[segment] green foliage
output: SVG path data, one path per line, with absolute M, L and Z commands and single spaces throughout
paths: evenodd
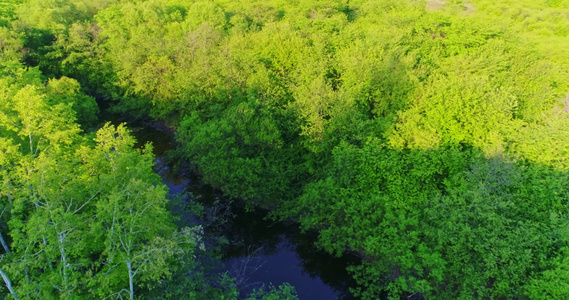
M 178 154 L 196 164 L 205 181 L 232 197 L 244 198 L 248 204 L 274 207 L 273 215 L 298 221 L 303 229 L 319 231 L 318 246 L 332 254 L 358 253 L 365 261 L 349 268 L 359 285 L 352 292 L 363 299 L 410 296 L 441 299 L 502 298 L 566 298 L 567 210 L 569 79 L 569 2 L 565 0 L 373 1 L 192 1 L 170 0 L 124 1 L 101 0 L 3 2 L 0 8 L 0 175 L 2 207 L 9 211 L 0 223 L 2 232 L 8 234 L 14 254 L 2 262 L 20 293 L 34 293 L 43 299 L 91 293 L 101 296 L 147 293 L 158 299 L 162 290 L 171 298 L 235 298 L 236 292 L 227 279 L 221 288 L 212 288 L 203 275 L 185 276 L 179 270 L 194 268 L 193 252 L 200 243 L 198 230 L 177 231 L 165 211 L 165 190 L 152 170 L 151 146 L 142 154 L 132 149 L 134 142 L 125 128 L 103 127 L 92 147 L 79 134 L 76 118 L 85 130 L 95 125 L 98 109 L 94 99 L 108 101 L 112 110 L 164 119 L 177 128 Z M 294 297 L 290 285 L 251 297 L 265 299 Z M 69 213 L 78 203 L 87 203 L 79 212 Z M 61 263 L 63 249 L 71 267 Z M 127 288 L 129 279 L 137 282 L 134 289 Z M 145 224 L 158 224 L 141 231 Z
M 9 68 L 11 63 L 13 64 L 21 59 L 22 56 L 20 51 L 22 50 L 23 46 L 22 40 L 20 36 L 15 32 L 6 27 L 0 27 L 0 39 L 2 42 L 0 49 L 2 58 L 1 63 L 4 68 Z
M 76 80 L 66 77 L 60 77 L 62 78 L 50 80 L 47 85 L 47 94 L 50 99 L 49 103 L 53 105 L 62 104 L 70 105 L 77 113 L 77 120 L 85 126 L 93 126 L 98 119 L 98 106 L 94 98 L 83 94 L 80 91 L 80 85 Z
M 98 131 L 95 148 L 81 145 L 63 152 L 44 151 L 33 162 L 33 170 L 29 169 L 26 157 L 14 156 L 15 146 L 9 146 L 2 156 L 2 166 L 9 166 L 11 160 L 16 173 L 2 173 L 5 186 L 10 187 L 2 197 L 10 197 L 10 219 L 7 224 L 10 230 L 12 254 L 3 263 L 3 268 L 7 269 L 19 295 L 31 294 L 45 299 L 82 297 L 88 294 L 103 297 L 145 291 L 149 283 L 163 281 L 174 273 L 186 270 L 178 270 L 178 262 L 183 258 L 190 267 L 194 251 L 204 248 L 200 238 L 203 234 L 201 227 L 176 229 L 166 208 L 166 189 L 160 182 L 159 176 L 152 172 L 153 159 L 151 146 L 147 146 L 143 154 L 133 148 L 135 141 L 123 125 L 116 128 L 107 125 Z M 135 289 L 129 289 L 129 282 L 133 282 Z
M 526 287 L 528 296 L 532 299 L 563 299 L 567 297 L 569 289 L 567 285 L 567 268 L 566 249 L 563 249 L 558 256 L 551 260 L 551 268 L 541 273 L 539 277 L 533 279 Z
M 185 155 L 198 163 L 208 182 L 217 187 L 222 187 L 228 195 L 262 202 L 269 200 L 281 198 L 295 192 L 287 190 L 296 174 L 302 170 L 293 164 L 299 159 L 295 157 L 299 150 L 291 147 L 283 150 L 284 146 L 278 126 L 271 121 L 270 113 L 265 111 L 257 103 L 242 103 L 236 107 L 226 110 L 224 118 L 203 122 L 195 115 L 186 118 L 181 122 L 178 137 L 184 144 L 183 150 Z
M 268 288 L 268 290 L 262 289 L 255 290 L 246 300 L 254 300 L 258 299 L 263 300 L 294 300 L 299 299 L 293 286 L 287 283 L 285 283 L 277 287 L 270 285 Z

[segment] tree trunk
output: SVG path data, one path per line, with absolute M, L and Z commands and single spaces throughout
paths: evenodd
M 33 170 L 33 157 L 34 153 L 33 152 L 33 142 L 31 132 L 29 135 L 30 151 L 30 169 Z
M 0 231 L 0 241 L 4 249 L 7 254 L 11 254 L 11 252 L 8 246 L 3 237 L 2 233 Z
M 129 285 L 130 299 L 133 300 L 134 298 L 133 278 L 134 276 L 132 268 L 132 262 L 128 261 L 127 264 L 129 276 Z
M 63 280 L 63 284 L 65 292 L 68 292 L 68 283 L 67 266 L 68 268 L 66 253 L 65 249 L 63 246 L 63 242 L 65 238 L 64 234 L 60 234 L 59 239 L 59 245 L 61 256 L 62 265 L 63 271 L 62 269 Z
M 13 289 L 12 284 L 8 277 L 3 271 L 4 270 L 0 269 L 0 274 L 2 277 L 9 291 L 16 300 L 18 299 L 18 298 L 14 290 Z

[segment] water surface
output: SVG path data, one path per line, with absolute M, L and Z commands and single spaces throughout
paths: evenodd
M 154 169 L 161 177 L 163 182 L 169 189 L 171 195 L 189 195 L 183 201 L 199 201 L 210 215 L 209 219 L 218 219 L 221 223 L 205 227 L 205 234 L 223 234 L 230 243 L 222 248 L 222 262 L 216 271 L 227 272 L 236 279 L 237 286 L 243 295 L 255 289 L 272 284 L 276 286 L 286 282 L 294 286 L 300 299 L 351 299 L 348 289 L 354 283 L 344 268 L 359 262 L 358 258 L 348 255 L 338 258 L 318 250 L 313 244 L 317 236 L 313 233 L 300 233 L 297 224 L 265 220 L 267 211 L 259 210 L 251 212 L 245 211 L 238 201 L 229 201 L 219 192 L 201 182 L 199 175 L 189 173 L 187 169 L 184 176 L 180 175 L 181 171 L 175 172 L 166 159 L 167 152 L 176 146 L 174 135 L 162 122 L 131 122 L 126 124 L 138 141 L 137 148 L 149 142 L 153 144 L 156 164 Z M 200 222 L 191 216 L 185 216 L 193 222 Z M 120 122 L 116 119 L 111 122 L 116 125 Z

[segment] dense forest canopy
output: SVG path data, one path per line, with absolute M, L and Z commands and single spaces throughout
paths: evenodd
M 204 231 L 198 226 L 180 228 L 172 219 L 165 188 L 153 171 L 152 145 L 137 150 L 127 127 L 100 124 L 102 111 L 163 120 L 175 129 L 179 146 L 174 155 L 195 165 L 205 181 L 232 198 L 244 200 L 248 208 L 271 208 L 270 218 L 295 220 L 303 230 L 318 232 L 317 247 L 335 255 L 355 254 L 363 258 L 362 263 L 348 268 L 359 286 L 350 290 L 356 298 L 459 299 L 566 299 L 569 295 L 569 6 L 568 0 L 325 0 L 236 0 L 5 0 L 0 2 L 0 230 L 3 249 L 0 267 L 6 299 L 111 298 L 233 299 L 239 296 L 228 277 L 215 283 L 206 278 L 195 255 L 203 250 Z M 294 299 L 294 289 L 287 285 L 249 296 L 267 299 Z

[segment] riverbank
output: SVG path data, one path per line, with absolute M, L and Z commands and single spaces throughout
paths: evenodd
M 355 284 L 347 272 L 345 267 L 358 263 L 360 259 L 351 255 L 336 258 L 319 250 L 314 246 L 317 236 L 313 233 L 300 233 L 297 223 L 289 222 L 276 222 L 265 218 L 269 211 L 261 209 L 247 212 L 238 200 L 232 201 L 224 197 L 221 192 L 201 182 L 201 177 L 185 162 L 183 168 L 174 169 L 167 157 L 169 151 L 175 149 L 176 145 L 174 130 L 163 121 L 141 120 L 126 116 L 114 115 L 106 119 L 115 125 L 125 121 L 137 140 L 137 148 L 152 142 L 156 165 L 153 170 L 161 176 L 163 183 L 168 187 L 171 198 L 182 197 L 181 201 L 182 207 L 174 206 L 175 214 L 182 217 L 182 222 L 197 222 L 204 226 L 205 236 L 215 236 L 209 244 L 220 249 L 221 258 L 212 272 L 226 272 L 236 279 L 237 286 L 241 294 L 245 295 L 260 287 L 288 283 L 295 287 L 300 299 L 352 299 L 348 289 Z M 188 208 L 196 203 L 204 207 L 204 213 L 199 219 L 188 215 Z

